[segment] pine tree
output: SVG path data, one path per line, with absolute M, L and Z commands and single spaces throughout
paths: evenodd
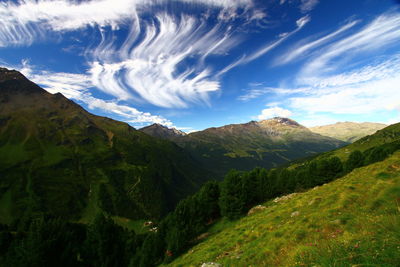
M 221 194 L 219 203 L 221 211 L 221 215 L 230 219 L 235 219 L 239 218 L 244 211 L 245 205 L 243 201 L 242 194 L 242 180 L 240 172 L 233 170 L 231 170 L 225 177 L 221 185 Z
M 350 154 L 348 159 L 345 164 L 345 168 L 346 172 L 349 172 L 356 168 L 360 167 L 364 165 L 364 158 L 363 153 L 358 150 L 355 150 Z

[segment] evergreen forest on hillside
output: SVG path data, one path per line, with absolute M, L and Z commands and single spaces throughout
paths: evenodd
M 293 169 L 287 168 L 268 170 L 258 168 L 248 172 L 232 170 L 227 174 L 222 182 L 208 182 L 195 194 L 180 201 L 174 211 L 170 213 L 163 219 L 151 225 L 154 230 L 144 234 L 140 234 L 117 225 L 107 213 L 99 214 L 93 222 L 87 225 L 67 221 L 61 218 L 46 216 L 40 216 L 16 225 L 1 225 L 0 231 L 0 249 L 1 261 L 4 266 L 53 266 L 57 265 L 74 266 L 156 266 L 162 263 L 168 263 L 200 241 L 196 238 L 209 228 L 214 222 L 223 218 L 230 220 L 236 220 L 245 215 L 249 209 L 256 205 L 277 197 L 295 192 L 302 192 L 310 188 L 328 183 L 349 173 L 354 169 L 381 161 L 400 149 L 400 141 L 396 141 L 368 149 L 363 152 L 356 150 L 351 152 L 347 160 L 343 162 L 337 157 L 319 160 L 310 160 Z

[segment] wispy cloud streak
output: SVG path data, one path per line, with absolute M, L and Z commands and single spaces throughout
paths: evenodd
M 400 54 L 392 58 L 375 65 L 369 65 L 347 72 L 320 78 L 317 83 L 311 84 L 307 87 L 287 89 L 277 88 L 270 91 L 278 95 L 285 97 L 287 105 L 293 110 L 297 110 L 303 114 L 356 114 L 360 115 L 365 114 L 370 114 L 376 112 L 392 111 L 399 107 L 400 91 Z M 302 95 L 296 95 L 300 91 Z
M 261 48 L 247 57 L 243 60 L 243 63 L 247 63 L 252 61 L 260 57 L 275 48 L 287 39 L 299 31 L 312 19 L 308 15 L 301 18 L 296 21 L 297 27 L 296 29 L 288 33 L 283 33 L 278 40 Z
M 218 76 L 219 76 L 240 65 L 245 64 L 246 64 L 259 58 L 268 53 L 272 50 L 277 47 L 287 39 L 302 29 L 306 24 L 310 22 L 311 19 L 309 15 L 302 17 L 296 21 L 296 25 L 297 25 L 296 29 L 290 32 L 281 33 L 278 39 L 272 42 L 265 45 L 257 50 L 253 52 L 248 55 L 244 55 L 237 60 L 233 62 L 220 71 L 219 70 Z
M 300 10 L 303 12 L 308 12 L 314 9 L 315 7 L 319 2 L 319 0 L 301 0 Z
M 325 72 L 331 72 L 341 65 L 336 63 L 336 67 L 329 64 L 333 60 L 338 57 L 349 59 L 357 55 L 393 44 L 400 41 L 400 14 L 398 13 L 381 15 L 362 29 L 351 35 L 322 48 L 303 68 L 301 73 L 299 79 L 306 83 L 310 83 L 321 78 L 318 76 L 321 75 Z
M 294 48 L 290 49 L 290 51 L 280 56 L 279 57 L 279 58 L 275 60 L 275 64 L 278 65 L 282 65 L 301 58 L 302 57 L 306 56 L 309 51 L 313 49 L 317 48 L 323 45 L 332 40 L 340 34 L 345 32 L 354 26 L 359 22 L 357 21 L 353 21 L 349 23 L 348 23 L 340 28 L 334 32 L 327 35 L 321 38 Z
M 252 6 L 252 0 L 239 0 L 235 1 L 223 0 L 176 0 L 172 1 L 162 0 L 114 0 L 84 1 L 80 2 L 63 0 L 49 1 L 51 0 L 21 0 L 16 3 L 12 1 L 0 2 L 0 46 L 21 45 L 28 45 L 39 38 L 45 32 L 53 31 L 55 32 L 82 29 L 89 26 L 110 26 L 115 29 L 122 23 L 132 19 L 137 19 L 140 11 L 150 7 L 168 3 L 169 2 L 178 2 L 190 4 L 195 4 L 223 8 L 233 8 L 244 7 L 248 8 Z

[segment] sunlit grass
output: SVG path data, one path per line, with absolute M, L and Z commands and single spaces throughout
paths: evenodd
M 221 221 L 213 226 L 210 231 L 210 235 L 205 241 L 190 249 L 188 253 L 175 260 L 169 266 L 199 266 L 204 262 L 215 262 L 220 263 L 224 266 L 353 266 L 397 266 L 400 262 L 400 169 L 395 167 L 400 165 L 400 153 L 396 153 L 385 161 L 355 170 L 346 176 L 331 183 L 312 189 L 307 192 L 297 194 L 291 199 L 276 203 L 272 201 L 265 203 L 267 209 L 234 222 Z

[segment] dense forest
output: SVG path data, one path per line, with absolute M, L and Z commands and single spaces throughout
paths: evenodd
M 169 262 L 198 242 L 197 237 L 216 221 L 223 217 L 233 221 L 246 214 L 249 209 L 255 205 L 285 194 L 302 191 L 329 182 L 342 176 L 356 168 L 371 164 L 383 160 L 400 148 L 400 141 L 390 143 L 373 147 L 362 152 L 357 150 L 350 153 L 347 160 L 343 162 L 337 157 L 322 159 L 317 158 L 306 161 L 293 167 L 289 167 L 269 170 L 258 168 L 248 172 L 243 172 L 232 170 L 226 174 L 222 182 L 209 181 L 195 194 L 180 201 L 174 211 L 170 213 L 157 223 L 151 224 L 150 231 L 146 234 L 139 234 L 116 225 L 107 212 L 97 216 L 93 223 L 86 225 L 67 221 L 61 218 L 43 215 L 12 225 L 0 225 L 0 266 L 155 266 L 164 262 Z M 107 199 L 99 199 L 103 203 L 107 203 Z

